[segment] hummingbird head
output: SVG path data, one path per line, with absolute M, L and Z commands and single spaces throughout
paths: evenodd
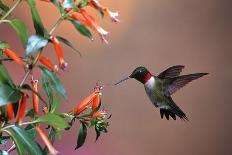
M 145 67 L 139 66 L 141 67 L 138 67 L 134 70 L 130 76 L 125 78 L 121 80 L 114 85 L 116 85 L 122 82 L 131 78 L 133 78 L 140 82 L 144 84 L 148 81 L 146 80 L 149 80 L 151 76 L 151 74 Z
M 137 67 L 132 73 L 132 74 L 128 77 L 133 78 L 140 82 L 144 84 L 148 81 L 146 80 L 149 80 L 151 76 L 151 74 L 145 67 L 139 66 L 141 67 Z

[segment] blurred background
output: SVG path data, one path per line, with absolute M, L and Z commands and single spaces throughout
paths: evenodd
M 62 101 L 61 111 L 68 111 L 90 93 L 98 80 L 103 84 L 111 84 L 130 74 L 134 68 L 141 65 L 146 66 L 152 73 L 156 75 L 170 66 L 179 64 L 186 66 L 182 74 L 198 72 L 209 72 L 210 74 L 189 84 L 172 96 L 175 101 L 189 117 L 189 122 L 160 119 L 159 111 L 150 102 L 145 93 L 143 85 L 131 80 L 114 87 L 105 87 L 102 98 L 102 102 L 112 115 L 110 122 L 109 132 L 102 135 L 98 141 L 94 143 L 95 135 L 94 130 L 90 130 L 85 145 L 78 150 L 74 151 L 78 128 L 77 124 L 70 132 L 63 133 L 62 140 L 57 141 L 55 145 L 61 154 L 104 155 L 126 155 L 130 154 L 137 155 L 167 155 L 171 154 L 202 155 L 232 154 L 232 134 L 231 111 L 232 107 L 231 100 L 232 73 L 231 69 L 232 47 L 232 0 L 148 0 L 144 1 L 124 0 L 101 0 L 101 3 L 120 13 L 120 24 L 112 24 L 109 19 L 102 20 L 99 14 L 92 12 L 103 27 L 110 32 L 109 37 L 110 46 L 103 45 L 96 34 L 94 43 L 75 31 L 70 23 L 64 22 L 56 33 L 70 39 L 82 53 L 84 57 L 80 57 L 68 47 L 63 46 L 66 60 L 69 64 L 67 71 L 63 72 L 60 77 L 68 93 L 69 98 L 68 102 Z M 45 26 L 49 30 L 58 18 L 58 13 L 54 6 L 48 3 L 38 1 L 37 6 Z M 13 29 L 7 25 L 0 24 L 0 40 L 8 41 L 18 53 L 24 54 L 22 46 Z M 27 5 L 25 2 L 14 12 L 14 16 L 26 22 L 31 35 L 34 33 L 33 26 Z M 23 70 L 15 64 L 8 64 L 9 70 L 16 83 L 23 78 Z M 53 59 L 54 52 L 50 44 L 45 50 L 46 55 Z

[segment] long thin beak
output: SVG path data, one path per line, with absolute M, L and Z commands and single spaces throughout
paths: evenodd
M 131 78 L 129 77 L 127 77 L 114 84 L 115 85 L 121 84 L 120 83 L 125 81 Z

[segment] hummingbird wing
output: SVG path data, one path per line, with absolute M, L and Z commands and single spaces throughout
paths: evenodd
M 169 116 L 170 116 L 175 120 L 176 120 L 176 116 L 177 116 L 181 119 L 183 120 L 187 120 L 188 122 L 188 119 L 186 115 L 175 103 L 171 98 L 172 97 L 168 97 L 168 100 L 170 101 L 167 102 L 168 104 L 164 106 L 161 106 L 160 109 L 160 113 L 162 120 L 164 115 L 165 115 L 166 119 L 169 120 Z
M 182 70 L 185 66 L 181 65 L 177 65 L 175 66 L 169 67 L 169 68 L 162 72 L 158 75 L 158 78 L 162 79 L 171 78 L 178 76 L 179 76 Z
M 169 96 L 176 92 L 178 90 L 183 87 L 190 82 L 199 78 L 203 76 L 209 74 L 207 73 L 196 73 L 194 74 L 184 75 L 180 76 L 167 79 L 166 80 L 165 85 L 164 92 L 166 96 Z

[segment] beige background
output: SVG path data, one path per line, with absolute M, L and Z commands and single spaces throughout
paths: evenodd
M 232 140 L 231 110 L 232 106 L 230 97 L 231 93 L 231 85 L 232 74 L 231 70 L 232 30 L 232 0 L 148 0 L 144 1 L 126 0 L 102 0 L 103 3 L 120 12 L 121 24 L 111 24 L 109 20 L 102 21 L 98 14 L 97 18 L 106 30 L 110 31 L 109 40 L 111 45 L 107 46 L 100 43 L 97 34 L 94 43 L 76 33 L 69 22 L 65 22 L 57 32 L 73 41 L 83 54 L 82 59 L 68 48 L 64 47 L 65 57 L 69 64 L 68 70 L 62 73 L 60 77 L 68 92 L 69 98 L 68 104 L 63 101 L 61 111 L 67 111 L 88 94 L 98 80 L 104 84 L 113 83 L 126 76 L 137 66 L 142 65 L 148 67 L 153 74 L 157 74 L 171 65 L 182 64 L 187 66 L 183 74 L 198 72 L 209 72 L 210 75 L 193 82 L 177 93 L 173 97 L 176 102 L 187 114 L 190 121 L 186 123 L 180 120 L 174 121 L 161 120 L 158 109 L 154 108 L 146 96 L 142 85 L 133 80 L 116 87 L 105 87 L 102 100 L 105 107 L 113 114 L 108 134 L 101 136 L 98 142 L 94 143 L 94 131 L 90 131 L 85 146 L 74 152 L 77 134 L 77 127 L 63 135 L 62 141 L 57 141 L 56 146 L 61 154 L 106 155 L 126 155 L 130 154 L 137 155 L 170 155 L 187 154 L 185 155 L 232 154 Z M 38 2 L 38 8 L 46 27 L 50 29 L 58 17 L 58 13 L 53 6 L 43 2 Z M 7 25 L 0 25 L 0 40 L 5 40 L 12 44 L 13 49 L 23 52 L 19 39 L 15 36 L 15 32 Z M 25 2 L 15 13 L 16 17 L 26 21 L 32 35 L 33 31 L 31 19 Z M 10 71 L 16 82 L 21 81 L 23 71 L 20 67 L 10 64 Z M 50 47 L 45 50 L 50 57 L 54 56 L 54 51 Z

